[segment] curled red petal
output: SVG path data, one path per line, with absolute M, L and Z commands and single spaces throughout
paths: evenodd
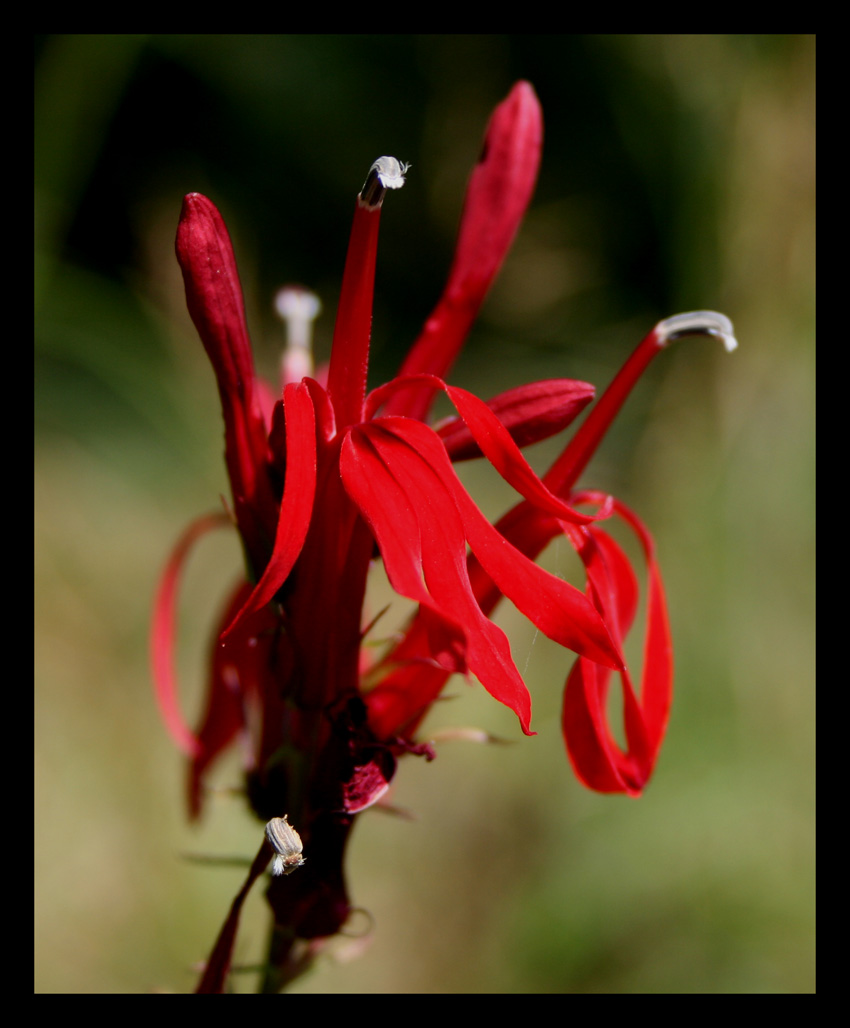
M 665 591 L 655 552 L 654 542 L 644 523 L 625 504 L 617 503 L 617 511 L 630 525 L 640 540 L 647 563 L 648 581 L 647 623 L 640 697 L 650 751 L 647 756 L 645 770 L 648 777 L 653 767 L 666 731 L 672 700 L 673 666 L 673 649 Z
M 169 559 L 158 587 L 155 599 L 150 638 L 150 658 L 156 697 L 162 718 L 169 733 L 183 752 L 193 756 L 199 751 L 199 741 L 184 719 L 180 708 L 174 662 L 177 597 L 180 579 L 185 562 L 194 543 L 208 531 L 231 523 L 223 512 L 204 516 L 192 522 L 184 532 Z
M 567 678 L 562 711 L 562 726 L 570 760 L 576 775 L 585 786 L 599 792 L 633 792 L 616 768 L 621 754 L 608 729 L 604 700 L 609 673 L 598 665 L 580 658 Z
M 651 776 L 666 730 L 672 696 L 672 648 L 664 591 L 650 534 L 634 513 L 618 502 L 614 508 L 636 533 L 643 547 L 648 569 L 647 623 L 640 691 L 636 695 L 627 671 L 620 672 L 627 748 L 624 752 L 615 740 L 608 723 L 606 704 L 610 671 L 582 658 L 568 677 L 561 721 L 569 755 L 578 778 L 591 788 L 604 792 L 621 792 L 638 796 Z M 580 530 L 592 536 L 593 557 L 585 553 L 593 599 L 604 608 L 606 619 L 622 637 L 626 633 L 634 613 L 632 574 L 626 555 L 608 535 L 597 528 Z

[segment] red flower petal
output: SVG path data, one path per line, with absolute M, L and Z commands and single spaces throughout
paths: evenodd
M 514 86 L 506 99 L 494 110 L 487 128 L 480 158 L 470 177 L 447 293 L 463 295 L 464 301 L 479 304 L 506 256 L 532 196 L 539 168 L 543 129 L 542 111 L 533 87 L 522 80 Z
M 415 426 L 431 434 L 446 460 L 443 447 L 427 427 L 405 419 L 384 419 L 354 428 L 342 445 L 341 468 L 345 487 L 371 526 L 380 547 L 390 581 L 399 592 L 429 607 L 450 625 L 462 624 L 468 667 L 493 696 L 515 711 L 526 734 L 530 734 L 531 698 L 511 658 L 509 644 L 503 632 L 483 615 L 472 593 L 466 570 L 466 547 L 461 518 L 443 478 L 398 432 L 398 425 Z M 421 566 L 424 584 L 416 573 Z
M 406 419 L 386 418 L 372 424 L 391 426 L 393 432 L 407 441 L 444 484 L 461 516 L 464 534 L 479 562 L 501 591 L 546 635 L 568 648 L 609 666 L 621 668 L 622 661 L 603 621 L 596 609 L 578 589 L 544 570 L 514 547 L 492 526 L 478 509 L 457 478 L 445 452 L 434 432 L 422 423 Z M 560 513 L 560 501 L 551 498 L 557 505 Z M 458 392 L 449 387 L 450 395 Z M 525 465 L 530 476 L 534 473 Z
M 379 544 L 386 569 L 395 591 L 417 601 L 440 616 L 428 619 L 428 651 L 431 658 L 447 670 L 465 672 L 466 635 L 462 626 L 436 604 L 423 583 L 423 564 L 422 541 L 417 514 L 409 499 L 394 479 L 377 453 L 371 433 L 365 427 L 353 431 L 344 439 L 340 457 L 340 470 L 345 488 L 370 526 Z M 465 555 L 465 543 L 461 540 L 460 544 Z

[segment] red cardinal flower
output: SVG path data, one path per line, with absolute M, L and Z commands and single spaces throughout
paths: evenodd
M 366 389 L 378 229 L 384 196 L 403 184 L 407 167 L 386 156 L 375 162 L 356 203 L 327 379 L 303 376 L 303 355 L 289 362 L 278 397 L 255 375 L 237 270 L 227 230 L 213 203 L 197 193 L 185 198 L 176 241 L 189 309 L 216 374 L 225 421 L 225 457 L 234 500 L 228 515 L 210 515 L 190 526 L 166 569 L 155 605 L 151 650 L 158 698 L 168 729 L 190 758 L 189 805 L 193 817 L 201 810 L 203 778 L 212 761 L 239 736 L 249 744 L 248 791 L 252 807 L 270 827 L 209 959 L 199 991 L 221 991 L 227 973 L 242 901 L 277 849 L 277 869 L 267 890 L 275 924 L 264 988 L 273 991 L 303 969 L 320 940 L 339 931 L 350 911 L 343 873 L 343 853 L 354 817 L 385 795 L 401 753 L 434 754 L 415 737 L 418 725 L 452 673 L 472 675 L 531 732 L 531 701 L 504 634 L 488 617 L 499 598 L 506 596 L 545 634 L 579 656 L 565 689 L 562 729 L 577 776 L 592 789 L 638 795 L 652 772 L 666 726 L 671 696 L 672 656 L 663 589 L 650 534 L 635 515 L 614 498 L 574 487 L 623 401 L 653 356 L 680 334 L 714 334 L 735 345 L 728 319 L 708 311 L 676 316 L 657 325 L 639 346 L 551 469 L 540 479 L 519 448 L 563 430 L 592 399 L 593 386 L 566 379 L 522 385 L 486 402 L 444 381 L 522 219 L 536 180 L 542 136 L 542 115 L 532 87 L 520 82 L 493 114 L 467 194 L 455 257 L 443 295 L 395 379 L 370 393 Z M 196 732 L 180 716 L 172 664 L 175 599 L 181 568 L 192 543 L 209 528 L 234 522 L 244 548 L 248 577 L 229 599 L 213 654 L 207 709 Z M 392 587 L 419 606 L 400 642 L 373 665 L 364 660 L 364 596 L 370 564 L 381 559 Z M 642 680 L 636 690 L 621 654 L 638 603 L 637 579 L 623 550 L 600 525 L 616 515 L 636 534 L 647 561 L 649 596 Z M 515 489 L 521 500 L 495 526 L 488 522 L 456 476 L 451 462 L 484 456 Z M 534 558 L 559 534 L 573 544 L 587 572 L 584 592 L 538 567 Z M 606 696 L 612 674 L 619 677 L 623 694 L 626 749 L 616 742 L 607 721 Z M 433 400 L 440 391 L 451 400 L 457 415 L 436 428 L 427 423 Z

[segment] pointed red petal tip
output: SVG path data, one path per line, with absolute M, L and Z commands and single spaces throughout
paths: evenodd
M 521 81 L 515 85 L 506 99 L 495 109 L 487 128 L 480 158 L 470 178 L 451 278 L 453 285 L 460 290 L 480 290 L 479 303 L 507 253 L 533 193 L 539 167 L 543 133 L 542 110 L 534 90 L 529 82 Z

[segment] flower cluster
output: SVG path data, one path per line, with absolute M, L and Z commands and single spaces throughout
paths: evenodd
M 493 697 L 516 712 L 522 732 L 532 735 L 530 695 L 513 661 L 507 637 L 488 617 L 503 595 L 549 637 L 578 656 L 564 692 L 562 732 L 578 779 L 593 790 L 639 795 L 652 773 L 667 724 L 672 684 L 671 644 L 664 595 L 651 536 L 636 515 L 614 498 L 575 485 L 631 388 L 660 349 L 681 334 L 713 334 L 734 345 L 729 321 L 711 311 L 679 316 L 660 322 L 643 340 L 550 469 L 538 478 L 520 448 L 563 430 L 594 398 L 593 386 L 564 378 L 519 386 L 486 402 L 445 380 L 517 230 L 532 194 L 540 157 L 543 120 L 534 90 L 520 81 L 494 113 L 468 188 L 454 260 L 443 295 L 393 381 L 366 392 L 378 226 L 385 193 L 403 184 L 406 167 L 391 157 L 378 159 L 357 199 L 329 366 L 312 377 L 290 360 L 278 394 L 255 375 L 235 257 L 222 218 L 209 199 L 193 193 L 185 198 L 176 241 L 188 306 L 216 375 L 225 422 L 225 456 L 233 497 L 229 512 L 200 519 L 188 528 L 166 568 L 155 605 L 151 653 L 158 697 L 167 727 L 189 758 L 189 805 L 193 817 L 201 812 L 204 778 L 212 762 L 238 737 L 248 744 L 247 790 L 252 807 L 263 820 L 297 828 L 298 845 L 276 850 L 298 873 L 271 877 L 267 895 L 275 918 L 264 987 L 272 992 L 300 971 L 321 941 L 339 930 L 351 912 L 343 872 L 344 848 L 356 815 L 383 797 L 403 753 L 434 754 L 417 736 L 418 727 L 451 674 L 473 675 Z M 229 599 L 214 648 L 206 710 L 196 731 L 180 715 L 172 663 L 176 593 L 187 552 L 201 534 L 221 523 L 234 524 L 243 543 L 247 578 Z M 403 635 L 375 662 L 365 656 L 364 596 L 369 568 L 380 559 L 393 590 L 419 605 Z M 621 518 L 639 539 L 648 569 L 647 623 L 642 678 L 637 688 L 623 660 L 623 644 L 638 607 L 637 578 L 622 548 L 602 526 L 612 517 Z M 452 462 L 484 456 L 521 498 L 494 526 L 482 514 L 455 474 Z M 277 829 L 265 838 L 207 964 L 200 991 L 220 991 L 228 970 L 242 901 L 273 855 Z M 587 572 L 583 591 L 542 569 L 534 560 L 555 536 L 567 537 Z M 619 746 L 608 723 L 606 697 L 613 674 L 622 688 L 625 747 Z M 428 423 L 433 400 L 442 391 L 458 413 L 435 428 Z

